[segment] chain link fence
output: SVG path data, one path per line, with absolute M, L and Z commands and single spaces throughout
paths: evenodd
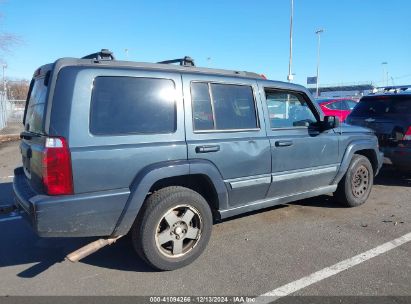
M 24 108 L 25 100 L 8 100 L 4 94 L 0 93 L 0 134 L 17 134 L 21 132 L 23 128 L 22 122 L 24 113 Z

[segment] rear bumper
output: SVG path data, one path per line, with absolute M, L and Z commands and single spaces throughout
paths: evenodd
M 44 237 L 72 237 L 95 236 L 104 236 L 111 235 L 123 210 L 130 193 L 129 189 L 120 189 L 80 194 L 60 196 L 49 196 L 35 193 L 28 183 L 21 166 L 15 170 L 13 185 L 16 207 L 24 211 L 23 215 L 30 223 L 38 235 Z
M 411 147 L 381 147 L 381 150 L 384 154 L 384 163 L 386 164 L 390 164 L 395 166 L 402 170 L 410 170 L 411 168 Z

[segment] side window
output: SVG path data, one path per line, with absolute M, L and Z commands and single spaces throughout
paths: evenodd
M 251 86 L 226 84 L 206 83 L 195 82 L 191 84 L 193 110 L 194 130 L 236 130 L 253 129 L 258 128 L 257 118 L 254 99 L 253 91 Z
M 173 133 L 176 129 L 176 119 L 175 90 L 174 81 L 167 79 L 141 78 L 130 77 L 97 77 L 95 80 L 92 94 L 90 120 L 90 130 L 92 134 L 99 135 L 142 134 L 150 134 Z
M 211 101 L 209 91 L 209 87 L 207 83 L 192 83 L 191 88 L 193 114 L 194 130 L 209 130 L 214 129 L 214 124 L 213 113 L 211 105 Z
M 332 102 L 325 106 L 328 108 L 334 110 L 344 110 L 346 109 L 346 105 L 345 105 L 344 101 L 334 101 L 336 102 Z
M 357 104 L 357 102 L 349 100 L 346 100 L 346 102 L 348 106 L 349 110 L 353 110 Z
M 290 92 L 276 91 L 266 91 L 266 96 L 271 128 L 283 128 L 304 127 L 308 127 L 312 123 L 316 122 L 316 118 L 302 96 Z

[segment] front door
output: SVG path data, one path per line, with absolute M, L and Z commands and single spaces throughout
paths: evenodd
M 320 131 L 318 123 L 320 116 L 315 107 L 305 93 L 275 88 L 266 87 L 262 91 L 266 108 L 267 132 L 270 141 L 272 160 L 272 183 L 267 197 L 280 197 L 302 193 L 330 185 L 338 170 L 338 135 L 334 130 Z
M 239 206 L 265 198 L 271 182 L 271 159 L 270 144 L 266 134 L 261 101 L 257 93 L 257 86 L 255 80 L 248 80 L 225 77 L 210 77 L 202 75 L 187 75 L 183 76 L 184 98 L 186 112 L 186 135 L 188 151 L 188 159 L 205 161 L 214 166 L 218 169 L 228 189 L 230 206 Z

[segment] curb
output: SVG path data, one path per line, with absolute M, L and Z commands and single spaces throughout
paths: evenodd
M 18 134 L 10 134 L 6 135 L 0 135 L 0 143 L 12 141 L 16 141 L 20 139 L 20 135 Z

